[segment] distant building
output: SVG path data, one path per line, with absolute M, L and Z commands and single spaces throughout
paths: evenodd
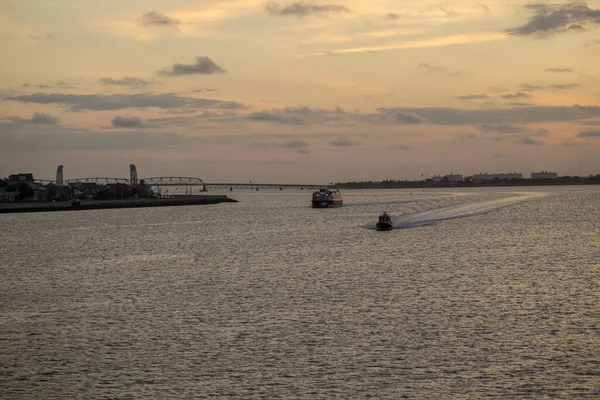
M 498 179 L 504 179 L 508 180 L 513 179 L 522 179 L 522 173 L 512 172 L 508 172 L 510 173 L 492 173 L 494 174 L 483 173 L 477 174 L 472 176 L 472 179 L 478 181 L 491 181 L 497 178 Z
M 9 184 L 11 185 L 19 183 L 24 183 L 28 185 L 33 188 L 35 188 L 35 184 L 34 180 L 33 175 L 32 173 L 19 173 L 17 174 L 13 174 L 8 177 Z
M 452 174 L 442 175 L 436 175 L 432 176 L 432 180 L 435 182 L 440 182 L 445 178 L 446 178 L 451 182 L 459 182 L 463 181 L 463 175 L 461 174 L 456 174 L 450 173 Z
M 542 171 L 541 172 L 537 172 L 531 173 L 531 179 L 533 179 L 556 180 L 558 177 L 557 173 L 554 172 Z

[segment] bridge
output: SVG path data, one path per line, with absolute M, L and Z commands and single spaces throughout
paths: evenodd
M 76 178 L 65 180 L 64 183 L 66 185 L 76 183 L 85 183 L 106 184 L 113 184 L 120 183 L 129 184 L 129 179 L 123 178 L 99 177 L 93 177 L 89 178 Z
M 233 188 L 242 189 L 290 189 L 314 189 L 327 186 L 329 185 L 316 184 L 256 183 L 252 181 L 245 183 L 209 182 L 197 177 L 184 177 L 174 176 L 150 177 L 138 179 L 137 169 L 135 165 L 130 164 L 130 178 L 108 177 L 96 177 L 74 178 L 63 180 L 63 166 L 61 165 L 57 168 L 56 181 L 37 179 L 35 181 L 44 185 L 54 183 L 59 186 L 80 183 L 94 183 L 99 185 L 116 184 L 127 184 L 133 187 L 143 183 L 149 186 L 158 187 L 186 187 L 186 191 L 192 191 L 192 187 L 197 186 L 202 186 L 202 192 L 214 187 L 214 189 L 223 188 L 233 190 Z

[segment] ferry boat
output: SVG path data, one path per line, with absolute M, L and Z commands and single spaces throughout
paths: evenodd
M 317 191 L 313 192 L 312 199 L 312 208 L 319 208 L 338 207 L 343 206 L 343 202 L 341 194 L 338 189 L 331 190 L 326 188 L 322 188 Z
M 376 224 L 376 229 L 379 231 L 385 231 L 392 230 L 393 228 L 393 222 L 391 221 L 391 217 L 385 211 L 384 213 L 380 215 L 377 223 Z

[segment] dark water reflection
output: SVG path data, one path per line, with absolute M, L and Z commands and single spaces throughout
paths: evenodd
M 3 399 L 60 398 L 369 398 L 600 398 L 600 187 L 578 188 L 496 189 L 456 191 L 344 191 L 345 208 L 318 211 L 308 207 L 308 192 L 232 192 L 241 203 L 210 206 L 1 215 L 0 252 L 1 281 L 0 394 Z M 382 233 L 361 228 L 384 209 L 396 215 L 514 197 L 516 192 L 547 193 L 493 212 L 440 222 L 434 225 Z

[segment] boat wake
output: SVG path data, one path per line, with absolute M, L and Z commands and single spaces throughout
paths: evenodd
M 514 204 L 520 202 L 546 195 L 543 193 L 518 193 L 520 195 L 501 199 L 486 201 L 478 203 L 447 207 L 443 208 L 410 214 L 396 216 L 392 216 L 393 229 L 406 229 L 431 225 L 439 222 L 452 219 L 461 218 L 489 213 Z M 377 221 L 373 221 L 364 226 L 364 228 L 375 230 Z

